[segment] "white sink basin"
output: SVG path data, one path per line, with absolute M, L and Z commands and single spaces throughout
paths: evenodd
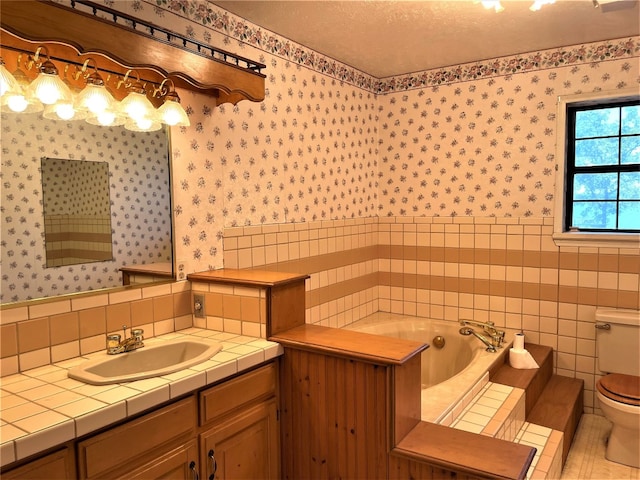
M 130 352 L 113 355 L 104 354 L 70 369 L 67 373 L 69 377 L 89 384 L 98 385 L 126 382 L 159 376 L 182 370 L 207 360 L 219 352 L 222 348 L 221 343 L 195 339 L 178 339 L 147 346 Z

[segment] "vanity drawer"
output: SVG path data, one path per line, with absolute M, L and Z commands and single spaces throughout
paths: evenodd
M 240 408 L 249 403 L 260 398 L 267 398 L 275 395 L 277 375 L 276 364 L 273 362 L 264 366 L 206 390 L 200 393 L 200 424 L 203 425 L 233 410 Z
M 79 441 L 77 450 L 80 479 L 111 477 L 118 474 L 122 471 L 130 471 L 163 453 L 165 449 L 172 447 L 179 440 L 183 442 L 195 433 L 197 415 L 196 410 L 197 406 L 195 395 L 187 398 L 85 440 Z
M 3 480 L 40 480 L 44 479 L 53 480 L 63 480 L 76 478 L 75 461 L 73 446 L 66 447 L 56 452 L 52 453 L 9 471 L 4 472 L 0 475 Z

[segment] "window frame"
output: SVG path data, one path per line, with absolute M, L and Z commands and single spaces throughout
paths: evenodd
M 557 107 L 556 179 L 554 202 L 554 232 L 552 237 L 557 246 L 574 246 L 636 248 L 640 248 L 640 235 L 636 233 L 625 232 L 595 231 L 570 231 L 566 228 L 565 223 L 567 204 L 567 156 L 569 152 L 568 121 L 568 107 L 584 107 L 640 100 L 640 91 L 637 87 L 605 92 L 597 92 L 559 96 Z

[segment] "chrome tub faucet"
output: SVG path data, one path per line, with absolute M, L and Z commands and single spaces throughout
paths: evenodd
M 487 351 L 495 352 L 498 348 L 502 348 L 505 337 L 505 331 L 497 329 L 492 321 L 482 322 L 478 322 L 470 320 L 461 319 L 459 322 L 462 327 L 459 332 L 464 335 L 470 335 L 472 334 L 482 341 L 487 347 Z M 481 328 L 487 337 L 476 332 L 470 326 Z

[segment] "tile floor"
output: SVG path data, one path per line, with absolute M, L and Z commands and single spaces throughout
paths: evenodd
M 611 426 L 610 422 L 600 415 L 583 414 L 571 449 L 561 475 L 561 480 L 596 480 L 613 479 L 618 480 L 627 479 L 640 480 L 640 469 L 629 467 L 605 460 L 605 441 Z

